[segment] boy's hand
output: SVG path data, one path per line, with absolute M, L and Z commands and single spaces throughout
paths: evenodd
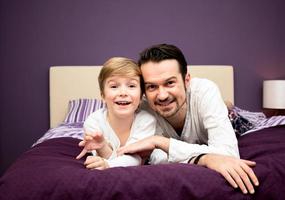
M 106 160 L 99 156 L 88 156 L 84 164 L 85 165 L 87 169 L 96 169 L 101 170 L 109 168 L 108 162 Z
M 97 150 L 103 148 L 106 143 L 105 139 L 102 133 L 100 132 L 98 132 L 90 133 L 86 132 L 84 138 L 79 144 L 80 147 L 84 147 L 82 151 L 80 153 L 76 158 L 76 159 L 80 159 L 81 158 L 87 153 L 92 151 L 93 150 Z

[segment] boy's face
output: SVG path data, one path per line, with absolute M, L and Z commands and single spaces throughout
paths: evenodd
M 173 59 L 165 60 L 159 62 L 154 62 L 150 61 L 146 63 L 141 65 L 141 69 L 144 80 L 145 86 L 145 93 L 149 104 L 151 108 L 165 118 L 169 118 L 178 116 L 179 112 L 185 112 L 186 109 L 180 109 L 186 106 L 186 90 L 185 86 L 187 86 L 190 79 L 189 73 L 187 74 L 185 80 L 182 79 L 182 76 L 179 70 L 179 63 Z
M 108 110 L 108 114 L 111 115 L 119 117 L 127 117 L 133 115 L 140 103 L 141 97 L 140 78 L 137 76 L 129 78 L 130 77 L 112 76 L 108 78 L 107 78 L 105 82 L 104 89 L 103 98 L 107 106 Z

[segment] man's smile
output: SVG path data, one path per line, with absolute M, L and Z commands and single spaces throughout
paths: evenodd
M 173 99 L 170 99 L 162 101 L 157 101 L 153 104 L 163 107 L 165 107 L 173 103 L 174 101 L 175 103 L 175 99 L 171 98 Z

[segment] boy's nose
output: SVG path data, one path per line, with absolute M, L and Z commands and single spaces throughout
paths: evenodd
M 127 91 L 126 87 L 121 87 L 120 90 L 120 95 L 127 95 Z

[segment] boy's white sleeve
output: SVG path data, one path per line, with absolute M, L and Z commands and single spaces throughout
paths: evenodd
M 140 156 L 136 155 L 121 155 L 123 156 L 119 156 L 112 159 L 107 160 L 109 167 L 119 167 L 136 166 L 141 165 L 142 160 Z
M 168 163 L 168 154 L 162 150 L 160 149 L 154 149 L 150 156 L 150 159 L 149 164 L 153 165 L 160 164 L 164 164 Z
M 130 144 L 138 141 L 144 138 L 154 135 L 156 130 L 156 120 L 154 116 L 147 112 L 142 110 L 137 115 L 133 125 L 132 126 L 132 133 L 128 141 L 127 140 L 127 144 Z
M 95 112 L 91 114 L 90 114 L 85 121 L 83 125 L 84 131 L 85 132 L 89 132 L 91 133 L 97 131 L 101 131 L 97 123 L 98 123 L 96 117 L 96 112 Z
M 126 144 L 130 144 L 138 141 L 149 136 L 150 136 L 154 135 L 156 127 L 156 119 L 150 114 L 145 111 L 140 111 L 137 115 L 135 120 L 132 126 L 132 133 Z M 107 160 L 108 163 L 110 167 L 117 167 L 136 166 L 141 165 L 142 160 L 140 156 L 135 154 L 133 155 L 125 155 L 117 157 L 116 158 L 117 155 L 111 159 Z
M 104 137 L 107 142 L 111 147 L 112 149 L 112 153 L 108 159 L 111 159 L 116 157 L 117 156 L 116 153 L 115 149 L 116 149 L 115 145 L 111 142 L 109 141 L 101 127 L 99 126 L 100 120 L 102 121 L 101 117 L 103 116 L 102 114 L 102 110 L 100 109 L 90 114 L 85 121 L 83 126 L 84 128 L 84 133 L 88 132 L 89 133 L 93 133 L 97 131 L 102 133 Z M 93 150 L 92 153 L 92 155 L 97 156 L 97 154 L 96 150 Z

